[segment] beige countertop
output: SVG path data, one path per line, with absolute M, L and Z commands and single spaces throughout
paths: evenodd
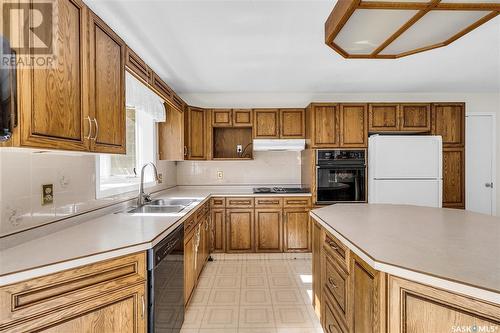
M 85 221 L 40 236 L 26 241 L 22 241 L 22 235 L 15 235 L 19 241 L 16 245 L 0 250 L 0 286 L 66 269 L 123 255 L 149 249 L 170 233 L 188 217 L 200 203 L 205 202 L 211 196 L 308 196 L 312 194 L 252 194 L 252 187 L 234 186 L 180 186 L 162 192 L 154 198 L 191 198 L 197 201 L 178 214 L 165 214 L 151 215 L 112 213 L 97 217 L 92 217 Z
M 366 204 L 338 204 L 311 211 L 313 218 L 338 237 L 354 252 L 359 255 L 376 269 L 397 275 L 410 272 L 415 276 L 425 280 L 425 276 L 429 277 L 428 281 L 435 280 L 449 281 L 453 285 L 459 284 L 464 286 L 461 291 L 467 293 L 468 289 L 481 289 L 490 293 L 488 299 L 500 302 L 500 218 L 461 210 L 400 205 Z

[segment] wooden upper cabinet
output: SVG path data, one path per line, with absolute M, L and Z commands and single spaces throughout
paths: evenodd
M 443 140 L 443 147 L 462 147 L 465 143 L 465 103 L 437 103 L 432 105 L 432 135 L 441 135 Z
M 90 19 L 90 117 L 94 123 L 93 132 L 90 139 L 92 151 L 106 153 L 126 153 L 125 81 L 125 43 L 97 16 L 91 13 Z
M 226 210 L 226 223 L 227 227 L 226 232 L 226 248 L 228 253 L 235 252 L 254 252 L 254 210 L 253 209 L 230 209 Z
M 212 126 L 215 127 L 231 127 L 233 124 L 233 117 L 232 110 L 230 109 L 213 109 L 212 112 Z
M 367 104 L 342 104 L 339 111 L 340 125 L 340 147 L 368 147 L 368 119 Z
M 394 132 L 399 131 L 400 127 L 399 104 L 379 103 L 375 104 L 369 104 L 369 132 Z
M 256 139 L 272 138 L 277 139 L 280 137 L 279 128 L 279 109 L 254 109 L 254 116 L 253 137 Z
M 339 147 L 339 119 L 338 114 L 339 104 L 313 104 L 310 109 L 311 115 L 311 121 L 312 125 L 311 130 L 311 144 L 313 148 L 324 148 Z
M 18 78 L 19 120 L 19 128 L 14 134 L 20 134 L 14 139 L 13 145 L 20 146 L 81 151 L 88 150 L 89 142 L 87 138 L 89 130 L 87 118 L 88 114 L 88 49 L 87 36 L 88 12 L 82 1 L 58 0 L 54 4 L 58 13 L 59 22 L 65 22 L 55 26 L 45 25 L 56 30 L 52 32 L 55 36 L 58 47 L 54 47 L 55 59 L 47 68 L 34 68 L 27 65 L 19 64 Z
M 305 109 L 280 109 L 280 137 L 284 139 L 303 138 L 305 138 Z
M 153 73 L 151 69 L 147 65 L 133 50 L 127 47 L 126 52 L 126 66 L 130 73 L 140 80 L 149 85 L 153 82 Z
M 163 101 L 171 100 L 173 95 L 173 91 L 170 88 L 157 74 L 153 72 L 152 74 L 152 78 L 151 87 L 165 100 Z
M 417 132 L 429 132 L 431 129 L 431 108 L 430 104 L 422 103 L 412 103 L 408 104 L 400 104 L 400 131 Z
M 252 109 L 234 109 L 232 110 L 233 118 L 233 127 L 252 127 L 253 123 L 253 114 Z
M 166 115 L 166 121 L 158 123 L 158 151 L 160 160 L 179 161 L 184 160 L 184 113 L 164 102 Z
M 206 130 L 207 132 L 206 123 L 206 113 L 204 109 L 192 107 L 189 107 L 187 111 L 185 116 L 187 119 L 185 123 L 185 134 L 186 154 L 188 159 L 199 160 L 203 160 L 207 158 L 207 150 L 206 137 L 207 139 Z
M 443 207 L 452 208 L 458 208 L 462 209 L 465 208 L 465 153 L 464 148 L 443 148 Z

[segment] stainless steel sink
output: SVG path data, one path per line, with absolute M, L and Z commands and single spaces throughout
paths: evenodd
M 132 214 L 160 214 L 177 213 L 183 210 L 187 206 L 181 205 L 148 205 L 150 204 L 135 208 L 127 212 L 127 213 Z
M 188 206 L 194 202 L 196 200 L 190 199 L 157 199 L 145 204 L 147 205 L 145 206 Z

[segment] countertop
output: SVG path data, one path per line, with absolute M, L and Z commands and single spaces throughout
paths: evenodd
M 181 186 L 161 192 L 153 198 L 187 198 L 196 199 L 194 203 L 180 213 L 176 214 L 141 215 L 135 214 L 113 213 L 90 219 L 72 226 L 38 237 L 0 251 L 0 286 L 47 274 L 54 272 L 149 249 L 170 233 L 188 217 L 201 204 L 213 196 L 310 196 L 310 193 L 294 194 L 252 194 L 252 187 L 232 186 Z
M 310 211 L 313 218 L 330 231 L 375 269 L 397 275 L 409 273 L 402 277 L 421 279 L 428 283 L 443 287 L 450 285 L 458 288 L 461 292 L 480 291 L 474 296 L 488 295 L 487 299 L 500 303 L 500 218 L 461 210 L 400 205 L 368 204 L 338 204 Z

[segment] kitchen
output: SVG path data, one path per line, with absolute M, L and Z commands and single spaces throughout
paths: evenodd
M 139 2 L 58 0 L 45 8 L 31 2 L 2 2 L 3 14 L 14 3 L 17 9 L 58 13 L 43 34 L 33 30 L 42 43 L 53 28 L 53 47 L 40 57 L 53 53 L 57 66 L 37 68 L 23 62 L 22 34 L 8 35 L 13 51 L 4 46 L 2 56 L 18 59 L 17 67 L 2 67 L 2 102 L 0 156 L 0 331 L 109 332 L 452 332 L 461 329 L 500 329 L 500 270 L 495 254 L 500 254 L 500 226 L 495 207 L 500 203 L 495 184 L 499 146 L 495 135 L 500 123 L 499 66 L 500 38 L 497 1 L 416 1 L 412 3 L 365 1 L 200 2 L 164 1 Z M 433 16 L 445 15 L 455 25 L 437 35 L 419 29 L 419 22 L 432 26 Z M 454 33 L 434 50 L 423 47 L 446 34 Z M 408 48 L 393 56 L 382 50 L 398 50 Z M 374 30 L 362 22 L 378 25 Z

